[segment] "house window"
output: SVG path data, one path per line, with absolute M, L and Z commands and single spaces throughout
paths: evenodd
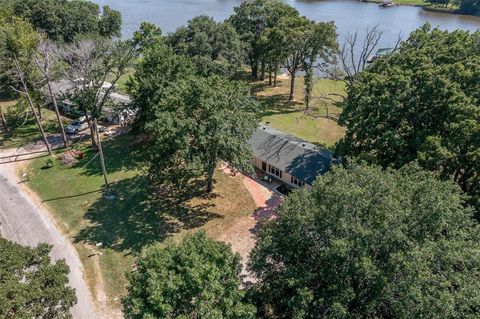
M 266 163 L 262 161 L 262 171 L 267 171 L 267 164 Z
M 302 181 L 292 176 L 291 177 L 291 183 L 300 187 L 304 187 L 305 186 L 305 182 Z
M 282 178 L 282 171 L 279 169 L 273 166 L 269 165 L 269 173 L 270 173 L 281 178 Z

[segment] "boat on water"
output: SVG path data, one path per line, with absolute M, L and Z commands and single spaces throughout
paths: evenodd
M 390 7 L 394 7 L 398 5 L 391 0 L 382 0 L 379 5 L 381 7 L 386 7 L 384 8 Z

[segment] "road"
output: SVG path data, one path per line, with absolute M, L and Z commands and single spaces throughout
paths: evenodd
M 53 245 L 50 256 L 55 260 L 64 258 L 70 269 L 69 279 L 71 287 L 75 288 L 78 302 L 71 311 L 74 318 L 85 319 L 99 318 L 100 317 L 95 311 L 93 300 L 87 285 L 83 277 L 82 265 L 75 249 L 65 236 L 64 237 L 55 226 L 53 220 L 30 198 L 25 193 L 19 186 L 15 173 L 14 164 L 10 163 L 3 157 L 11 154 L 17 150 L 0 150 L 0 193 L 0 232 L 1 236 L 8 239 L 23 245 L 35 246 L 39 243 L 44 242 Z

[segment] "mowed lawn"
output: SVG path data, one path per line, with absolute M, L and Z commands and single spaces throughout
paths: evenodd
M 251 81 L 252 86 L 257 98 L 263 105 L 263 109 L 261 114 L 262 122 L 269 122 L 270 126 L 296 136 L 312 143 L 329 147 L 333 146 L 337 141 L 343 137 L 345 133 L 345 129 L 337 124 L 337 120 L 341 110 L 339 104 L 345 94 L 345 85 L 343 82 L 326 79 L 316 79 L 314 85 L 313 98 L 310 104 L 309 110 L 306 110 L 304 103 L 304 86 L 303 77 L 297 77 L 295 83 L 295 94 L 296 102 L 288 102 L 288 98 L 290 85 L 290 78 L 282 76 L 278 79 L 277 87 L 271 87 L 260 81 Z
M 27 118 L 23 115 L 19 119 L 18 123 L 14 125 L 16 123 L 8 123 L 10 130 L 6 133 L 0 134 L 0 148 L 12 148 L 21 146 L 41 139 L 41 136 L 32 114 L 28 114 Z M 60 132 L 56 117 L 55 112 L 49 109 L 42 108 L 42 124 L 46 133 L 53 133 Z M 16 100 L 0 100 L 0 106 L 6 115 L 10 107 L 14 107 L 17 102 Z
M 120 309 L 120 300 L 126 291 L 125 272 L 129 271 L 136 257 L 149 245 L 160 244 L 169 237 L 180 238 L 189 232 L 196 231 L 201 228 L 214 238 L 224 234 L 241 219 L 251 215 L 256 208 L 255 204 L 240 178 L 234 179 L 217 171 L 215 177 L 216 182 L 213 194 L 206 195 L 203 191 L 205 182 L 201 181 L 182 192 L 166 190 L 156 199 L 149 191 L 143 172 L 144 147 L 135 136 L 123 135 L 104 142 L 106 165 L 111 186 L 116 199 L 110 200 L 102 197 L 103 179 L 101 174 L 99 160 L 85 145 L 80 148 L 85 152 L 85 158 L 70 167 L 63 166 L 56 158 L 53 168 L 45 168 L 45 158 L 34 160 L 18 171 L 20 175 L 28 171 L 30 180 L 27 185 L 36 192 L 42 201 L 51 211 L 60 227 L 76 246 L 85 268 L 87 280 L 97 300 L 115 309 Z M 102 296 L 101 290 L 106 290 L 106 296 Z

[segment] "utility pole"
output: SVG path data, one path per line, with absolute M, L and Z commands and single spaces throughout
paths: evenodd
M 98 142 L 98 148 L 100 156 L 101 165 L 104 178 L 105 189 L 105 193 L 106 197 L 110 197 L 111 196 L 109 193 L 109 185 L 108 181 L 107 176 L 104 159 L 102 146 L 101 143 L 99 135 L 97 120 L 95 117 L 94 122 L 96 135 Z

